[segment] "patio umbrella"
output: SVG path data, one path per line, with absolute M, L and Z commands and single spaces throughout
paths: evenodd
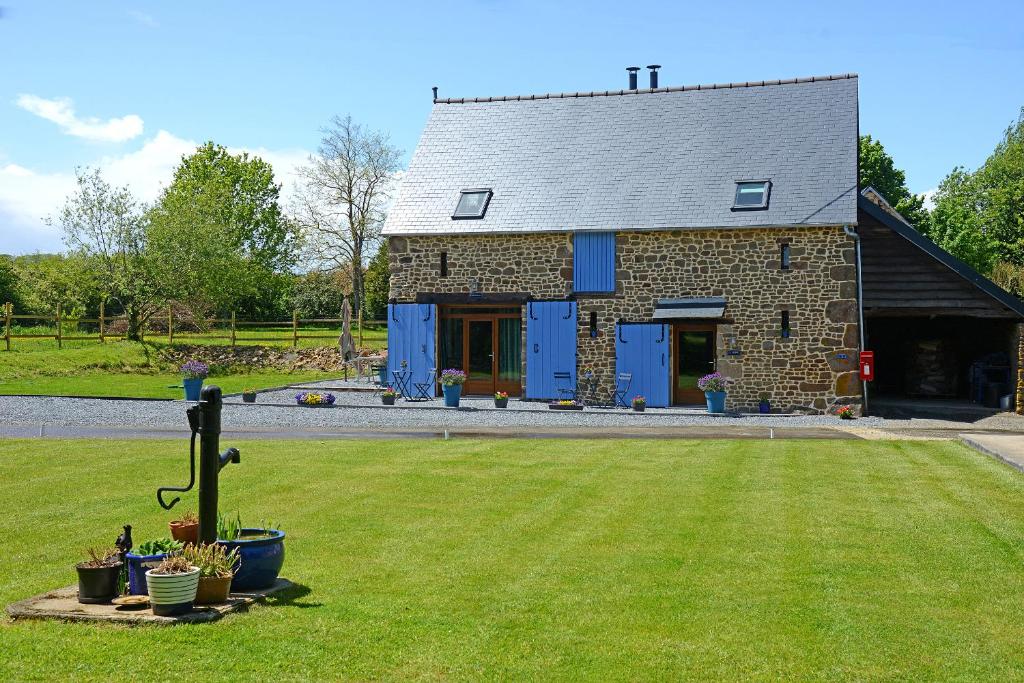
M 352 316 L 351 307 L 347 298 L 344 298 L 342 306 L 342 330 L 338 340 L 339 348 L 344 361 L 349 361 L 355 358 L 357 354 L 355 344 L 351 332 L 351 320 Z

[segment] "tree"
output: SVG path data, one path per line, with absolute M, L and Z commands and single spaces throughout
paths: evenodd
M 940 246 L 970 263 L 983 273 L 990 273 L 999 264 L 1008 264 L 998 269 L 1002 274 L 1024 268 L 1024 107 L 1016 122 L 1007 128 L 1002 139 L 981 167 L 972 173 L 958 166 L 943 181 L 935 198 L 935 208 L 931 220 L 930 235 Z M 1011 277 L 1007 282 L 1016 281 Z
M 86 271 L 101 284 L 103 297 L 119 305 L 127 320 L 127 338 L 139 340 L 141 327 L 156 309 L 158 296 L 153 274 L 152 264 L 147 251 L 145 210 L 126 187 L 116 188 L 105 181 L 98 169 L 76 171 L 77 189 L 66 201 L 56 217 L 48 219 L 49 224 L 58 224 L 64 231 L 64 240 L 70 251 L 84 259 Z
M 340 318 L 344 297 L 350 293 L 350 279 L 347 274 L 340 271 L 313 271 L 296 279 L 291 298 L 292 305 L 304 318 Z
M 364 299 L 363 263 L 365 255 L 379 238 L 386 207 L 398 168 L 401 151 L 392 146 L 386 136 L 379 132 L 366 130 L 347 116 L 343 118 L 335 116 L 329 127 L 322 130 L 323 136 L 317 154 L 310 157 L 308 166 L 300 170 L 303 181 L 296 200 L 294 214 L 307 240 L 309 258 L 327 269 L 346 269 L 351 273 L 354 310 L 358 310 Z
M 18 276 L 13 258 L 5 254 L 0 254 L 0 307 L 8 302 L 12 303 L 16 309 L 22 309 L 23 305 L 21 298 L 21 293 Z
M 916 229 L 923 232 L 928 228 L 928 211 L 924 207 L 924 196 L 911 193 L 906 184 L 905 172 L 895 167 L 893 159 L 885 150 L 880 141 L 874 139 L 869 135 L 860 136 L 859 173 L 859 184 L 862 189 L 870 186 L 882 194 L 889 203 Z
M 389 253 L 387 241 L 382 240 L 377 251 L 371 260 L 365 274 L 365 289 L 363 303 L 363 313 L 365 318 L 371 320 L 382 320 L 386 319 L 390 280 Z
M 280 185 L 275 183 L 271 166 L 261 159 L 247 154 L 232 155 L 222 146 L 208 142 L 182 160 L 152 213 L 149 237 L 155 254 L 164 295 L 199 309 L 223 310 L 259 293 L 267 279 L 289 270 L 296 261 L 298 247 L 297 232 L 291 222 L 284 216 L 279 203 Z

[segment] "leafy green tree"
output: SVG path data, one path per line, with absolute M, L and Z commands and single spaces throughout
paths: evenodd
M 873 139 L 871 135 L 860 136 L 859 183 L 862 189 L 870 186 L 882 194 L 885 198 L 907 221 L 918 230 L 924 232 L 928 226 L 928 211 L 924 207 L 924 196 L 911 193 L 906 184 L 905 172 L 895 167 L 893 159 L 885 150 L 880 141 Z
M 383 240 L 379 246 L 374 256 L 370 261 L 364 277 L 364 284 L 365 288 L 363 304 L 363 310 L 364 318 L 370 320 L 385 320 L 386 316 L 390 282 L 389 253 L 387 241 Z
M 98 169 L 76 171 L 77 189 L 66 201 L 56 217 L 48 221 L 63 228 L 65 243 L 72 254 L 79 256 L 85 267 L 83 271 L 99 283 L 103 297 L 113 301 L 123 312 L 127 320 L 127 338 L 138 341 L 144 322 L 155 312 L 159 297 L 147 248 L 145 210 L 126 187 L 115 188 L 105 181 Z
M 151 215 L 150 239 L 164 294 L 200 310 L 226 310 L 259 293 L 267 279 L 286 272 L 295 264 L 298 247 L 297 232 L 282 212 L 279 203 L 280 185 L 275 182 L 271 166 L 261 159 L 247 154 L 232 155 L 224 147 L 208 142 L 182 161 Z
M 313 271 L 301 276 L 296 279 L 291 299 L 293 307 L 299 311 L 300 316 L 307 318 L 336 318 L 340 316 L 344 298 L 351 293 L 350 284 L 346 273 L 338 270 L 332 271 Z
M 958 166 L 944 179 L 935 198 L 935 207 L 931 219 L 930 236 L 942 247 L 968 262 L 983 273 L 990 273 L 1000 262 L 1016 268 L 1024 267 L 1024 107 L 1016 122 L 1006 129 L 1003 138 L 982 166 L 972 173 Z M 1004 268 L 999 272 L 1009 272 L 1015 268 Z
M 22 305 L 14 304 L 23 313 L 38 315 L 53 315 L 59 303 L 68 316 L 94 317 L 98 312 L 98 303 L 109 291 L 99 274 L 101 270 L 95 260 L 76 252 L 66 254 L 35 254 L 16 257 L 14 264 L 18 282 L 17 291 L 20 295 Z M 123 312 L 116 302 L 112 302 L 115 308 L 111 313 L 118 314 Z
M 17 310 L 22 310 L 24 305 L 21 297 L 21 293 L 18 276 L 13 257 L 4 254 L 0 254 L 0 308 L 7 302 L 12 303 Z

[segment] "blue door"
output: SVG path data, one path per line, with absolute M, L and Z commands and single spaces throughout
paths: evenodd
M 619 323 L 616 327 L 616 373 L 632 373 L 632 379 L 627 396 L 627 402 L 639 394 L 647 399 L 647 405 L 653 407 L 665 407 L 669 405 L 670 370 L 669 361 L 669 340 L 668 325 L 657 323 Z
M 436 307 L 432 304 L 388 304 L 388 383 L 393 384 L 393 372 L 402 369 L 402 360 L 406 361 L 406 370 L 413 372 L 408 387 L 412 390 L 414 382 L 427 382 L 430 369 L 435 369 L 435 341 Z
M 554 372 L 569 372 L 571 376 L 571 386 L 576 386 L 577 331 L 577 304 L 572 301 L 528 302 L 527 309 L 526 399 L 559 399 L 557 390 L 560 385 L 554 379 Z

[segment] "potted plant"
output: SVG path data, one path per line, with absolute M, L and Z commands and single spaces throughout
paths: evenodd
M 76 564 L 78 576 L 78 602 L 85 604 L 97 604 L 106 603 L 118 596 L 119 580 L 123 565 L 117 549 L 101 550 L 90 548 L 86 551 L 90 559 Z
M 856 417 L 854 413 L 853 407 L 849 405 L 844 405 L 836 408 L 835 414 L 841 419 L 848 420 L 852 420 Z
M 646 407 L 646 400 L 644 396 L 639 395 L 632 398 L 632 407 L 635 412 L 644 412 Z
M 336 398 L 332 393 L 326 392 L 301 392 L 295 396 L 298 405 L 310 407 L 331 407 L 335 402 Z
M 462 370 L 454 369 L 443 369 L 440 379 L 446 407 L 459 407 L 462 386 L 466 380 L 466 375 Z
M 198 586 L 200 569 L 192 564 L 181 554 L 168 555 L 157 567 L 147 570 L 146 577 L 151 604 L 154 615 L 161 616 L 174 616 L 190 612 L 195 602 Z
M 731 379 L 725 377 L 718 372 L 714 372 L 700 378 L 697 383 L 698 389 L 704 392 L 706 397 L 707 409 L 708 413 L 725 413 L 725 403 L 728 385 L 732 383 Z
M 507 392 L 501 391 L 497 391 L 494 395 L 494 404 L 496 408 L 507 408 L 508 402 L 509 397 Z
M 393 406 L 399 393 L 392 387 L 388 385 L 381 393 L 382 404 Z
M 197 515 L 191 511 L 187 511 L 180 519 L 169 522 L 169 528 L 173 539 L 183 544 L 194 544 L 198 542 L 198 533 L 199 521 Z
M 568 399 L 559 399 L 548 404 L 548 408 L 554 410 L 583 410 L 583 405 L 574 400 Z
M 185 400 L 194 401 L 200 401 L 200 394 L 204 379 L 209 375 L 209 366 L 201 361 L 192 359 L 188 361 L 181 366 L 180 370 L 183 376 L 183 380 Z
M 758 405 L 760 414 L 768 414 L 771 412 L 770 395 L 766 392 L 761 392 L 759 395 L 759 403 Z
M 245 388 L 242 392 L 242 398 L 243 402 L 248 403 L 255 403 L 257 396 L 257 388 Z
M 228 551 L 238 550 L 238 562 L 235 566 L 235 574 L 231 587 L 232 592 L 237 592 L 271 587 L 275 582 L 283 565 L 285 555 L 284 546 L 285 533 L 271 523 L 262 522 L 259 528 L 249 528 L 243 527 L 237 512 L 233 520 L 220 515 L 218 523 L 218 543 Z
M 144 542 L 125 555 L 125 559 L 128 565 L 129 593 L 133 595 L 146 595 L 148 590 L 145 571 L 154 568 L 160 564 L 171 552 L 180 551 L 183 547 L 182 543 L 167 537 Z
M 239 562 L 238 549 L 233 549 L 229 552 L 220 544 L 201 544 L 186 547 L 182 554 L 189 563 L 199 568 L 199 579 L 195 603 L 200 605 L 222 603 L 228 601 L 232 580 Z

